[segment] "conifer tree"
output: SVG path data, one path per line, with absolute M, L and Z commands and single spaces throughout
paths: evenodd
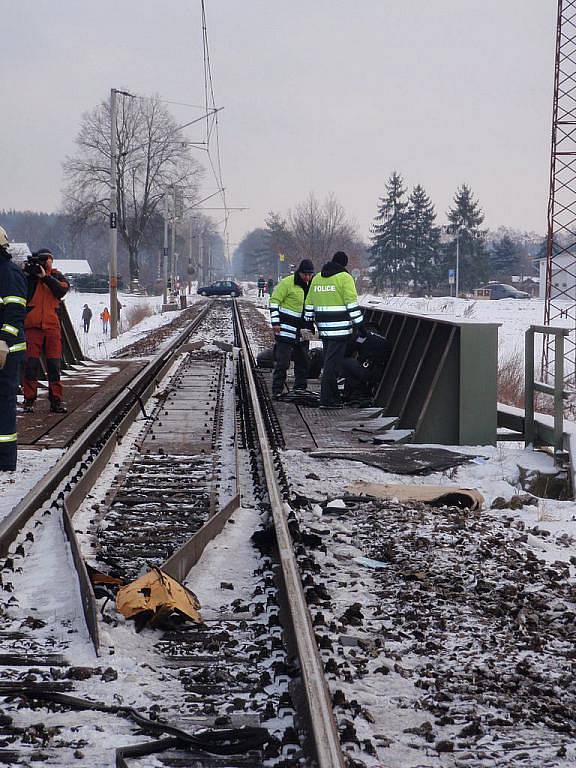
M 517 245 L 508 235 L 504 235 L 500 240 L 495 243 L 489 259 L 492 278 L 507 279 L 518 272 L 519 261 L 520 253 Z
M 371 264 L 373 268 L 372 279 L 375 288 L 381 289 L 389 286 L 393 293 L 397 292 L 400 287 L 406 283 L 408 275 L 407 265 L 407 237 L 408 233 L 407 204 L 404 198 L 405 194 L 402 177 L 394 171 L 386 184 L 386 196 L 380 199 L 375 222 L 371 228 Z
M 434 206 L 424 189 L 420 184 L 413 189 L 408 202 L 407 215 L 408 235 L 407 233 L 408 267 L 409 275 L 416 290 L 424 289 L 428 294 L 437 283 L 439 278 L 440 242 L 440 229 L 434 225 L 436 216 Z
M 464 183 L 455 193 L 453 206 L 447 213 L 449 223 L 448 232 L 459 239 L 459 289 L 471 289 L 488 279 L 488 261 L 485 246 L 486 231 L 480 228 L 484 220 L 484 215 L 477 200 L 474 199 L 471 189 Z M 456 244 L 455 240 L 446 247 L 446 255 L 445 268 L 454 268 L 456 259 Z

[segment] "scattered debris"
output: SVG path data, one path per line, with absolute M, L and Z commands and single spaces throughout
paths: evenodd
M 462 488 L 449 486 L 425 485 L 383 484 L 360 481 L 347 486 L 346 490 L 349 494 L 370 496 L 381 499 L 396 499 L 402 503 L 417 502 L 426 503 L 433 507 L 449 506 L 474 510 L 482 509 L 484 502 L 484 497 L 475 489 Z
M 187 619 L 197 623 L 203 623 L 202 618 L 199 612 L 200 604 L 197 598 L 192 592 L 158 568 L 155 568 L 119 590 L 116 597 L 116 607 L 126 618 L 135 620 L 137 631 L 148 625 L 155 628 L 170 627 Z
M 382 469 L 387 472 L 405 475 L 424 475 L 447 470 L 472 461 L 476 457 L 451 451 L 443 448 L 406 445 L 395 445 L 367 451 L 339 450 L 327 450 L 311 451 L 309 455 L 315 458 L 339 459 L 359 462 Z

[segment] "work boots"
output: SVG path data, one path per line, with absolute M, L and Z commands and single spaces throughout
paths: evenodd
M 55 413 L 64 414 L 68 412 L 68 411 L 65 405 L 61 400 L 57 399 L 52 399 L 50 406 L 50 412 Z
M 24 413 L 34 413 L 34 409 L 35 401 L 34 399 L 25 399 L 23 403 L 22 408 Z

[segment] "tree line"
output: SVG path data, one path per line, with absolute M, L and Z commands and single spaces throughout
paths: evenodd
M 246 279 L 253 279 L 260 275 L 274 278 L 289 271 L 304 258 L 311 259 L 318 270 L 329 259 L 336 250 L 345 250 L 349 255 L 352 268 L 363 265 L 366 257 L 366 247 L 358 233 L 357 229 L 333 194 L 329 194 L 324 200 L 320 200 L 311 192 L 307 198 L 300 202 L 285 216 L 273 211 L 266 216 L 263 227 L 250 231 L 239 244 L 234 253 L 232 267 L 235 274 Z
M 490 279 L 509 281 L 513 275 L 534 275 L 533 258 L 541 247 L 542 238 L 506 231 L 492 233 L 482 228 L 484 214 L 470 187 L 463 183 L 457 190 L 447 214 L 447 224 L 443 228 L 437 223 L 435 207 L 425 189 L 418 183 L 408 195 L 401 174 L 393 171 L 385 186 L 385 193 L 379 200 L 368 243 L 364 242 L 343 208 L 332 194 L 321 202 L 312 193 L 284 216 L 275 212 L 268 213 L 263 227 L 248 232 L 234 253 L 233 269 L 238 276 L 252 279 L 259 275 L 273 276 L 286 271 L 304 257 L 311 258 L 318 270 L 336 250 L 344 250 L 350 255 L 350 268 L 367 268 L 372 289 L 394 293 L 407 292 L 423 295 L 438 291 L 449 292 L 448 272 L 455 269 L 457 246 L 459 253 L 459 285 L 461 290 L 469 290 Z M 279 254 L 284 255 L 284 261 L 279 261 Z
M 448 286 L 449 271 L 455 271 L 458 252 L 460 290 L 469 290 L 491 279 L 508 280 L 514 275 L 534 275 L 532 262 L 533 248 L 507 234 L 498 239 L 488 238 L 488 230 L 482 228 L 485 216 L 469 185 L 463 184 L 455 192 L 451 207 L 447 211 L 447 226 L 441 227 L 437 224 L 435 207 L 425 189 L 418 183 L 408 195 L 401 174 L 393 171 L 385 186 L 385 195 L 379 200 L 377 212 L 371 231 L 370 261 L 372 282 L 376 289 L 387 289 L 394 293 L 408 289 L 416 293 L 429 293 Z

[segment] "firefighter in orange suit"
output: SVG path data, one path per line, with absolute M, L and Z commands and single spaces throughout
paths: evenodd
M 43 351 L 46 360 L 49 388 L 50 410 L 54 413 L 66 413 L 60 376 L 60 369 L 62 352 L 61 329 L 58 312 L 62 297 L 69 291 L 70 284 L 63 275 L 52 267 L 53 256 L 49 249 L 41 249 L 30 256 L 24 268 L 28 278 L 28 303 L 25 328 L 27 346 L 25 360 L 24 383 L 24 411 L 29 413 L 33 411 L 37 395 L 38 381 L 40 370 L 40 357 Z

